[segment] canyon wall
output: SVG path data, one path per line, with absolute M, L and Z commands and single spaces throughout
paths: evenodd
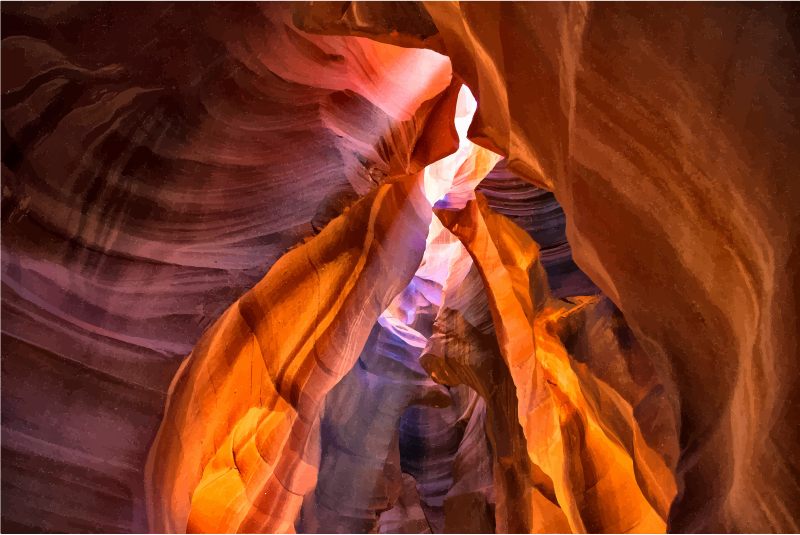
M 421 127 L 451 80 L 448 60 L 433 53 L 415 51 L 403 62 L 404 49 L 392 49 L 393 72 L 383 70 L 372 41 L 360 41 L 339 56 L 323 51 L 290 26 L 288 5 L 65 5 L 3 4 L 2 444 L 2 530 L 147 532 L 143 466 L 164 412 L 170 382 L 203 333 L 290 249 L 313 237 L 330 199 L 343 190 L 353 199 L 379 184 L 392 169 L 410 166 Z M 300 60 L 318 68 L 301 81 L 284 79 L 276 49 L 284 55 L 284 65 Z M 364 85 L 381 90 L 380 107 L 369 100 Z M 367 61 L 375 68 L 359 79 L 351 74 Z M 419 84 L 406 84 L 410 68 Z
M 2 36 L 2 492 L 2 530 L 140 532 L 148 530 L 143 479 L 146 457 L 163 417 L 169 384 L 202 335 L 291 249 L 295 250 L 390 175 L 413 174 L 453 150 L 453 131 L 425 126 L 445 123 L 462 79 L 480 102 L 470 139 L 507 157 L 478 188 L 494 211 L 507 216 L 535 239 L 555 298 L 603 293 L 609 297 L 555 322 L 571 357 L 609 385 L 633 408 L 645 445 L 678 472 L 678 499 L 668 512 L 671 531 L 798 531 L 799 498 L 797 452 L 798 221 L 797 144 L 797 9 L 790 5 L 449 4 L 445 3 L 264 5 L 4 4 Z M 453 460 L 454 487 L 439 511 L 446 527 L 448 503 L 479 503 L 479 525 L 506 506 L 496 480 L 488 491 L 486 477 L 459 485 L 458 467 L 482 439 L 470 417 L 459 451 L 443 448 Z M 386 464 L 395 508 L 379 515 L 383 524 L 430 528 L 416 480 Z M 679 448 L 667 439 L 670 425 L 679 425 Z M 447 418 L 449 432 L 468 421 L 461 415 Z M 407 420 L 409 436 L 418 436 L 418 415 Z
M 655 360 L 658 373 L 673 380 L 672 405 L 680 408 L 679 496 L 670 512 L 669 529 L 676 531 L 797 531 L 800 500 L 796 465 L 798 380 L 797 336 L 799 228 L 796 209 L 800 187 L 794 178 L 797 159 L 798 48 L 796 8 L 783 5 L 741 5 L 493 4 L 423 4 L 440 33 L 413 43 L 445 52 L 481 104 L 469 134 L 472 140 L 507 156 L 510 171 L 553 192 L 567 214 L 567 234 L 578 264 L 623 311 L 645 352 Z M 379 34 L 365 3 L 352 3 L 329 20 L 305 5 L 296 12 L 300 26 L 314 32 Z M 421 34 L 408 29 L 406 41 Z

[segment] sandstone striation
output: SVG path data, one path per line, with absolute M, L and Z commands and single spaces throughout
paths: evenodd
M 666 389 L 673 407 L 680 406 L 679 495 L 669 514 L 671 531 L 796 531 L 800 497 L 795 464 L 797 437 L 792 410 L 797 405 L 797 218 L 793 207 L 800 193 L 791 171 L 796 165 L 797 65 L 796 11 L 781 5 L 757 7 L 746 5 L 619 6 L 608 4 L 448 4 L 424 3 L 440 34 L 417 45 L 444 51 L 481 104 L 470 131 L 471 140 L 507 156 L 510 171 L 553 192 L 566 212 L 568 235 L 577 263 L 621 310 L 660 375 L 675 383 L 675 390 Z M 362 15 L 358 20 L 368 28 L 373 19 Z M 364 12 L 366 4 L 345 8 Z
M 148 529 L 143 475 L 147 454 L 163 417 L 168 388 L 181 363 L 206 330 L 289 250 L 314 235 L 313 221 L 325 197 L 344 187 L 373 188 L 392 170 L 408 167 L 417 146 L 438 158 L 449 150 L 447 136 L 418 144 L 427 116 L 449 112 L 441 91 L 451 84 L 449 62 L 433 53 L 411 53 L 435 64 L 422 84 L 411 87 L 402 68 L 390 75 L 376 63 L 370 77 L 396 77 L 378 86 L 404 87 L 400 102 L 420 115 L 400 120 L 349 87 L 347 71 L 323 54 L 310 57 L 320 65 L 312 82 L 284 80 L 252 58 L 236 55 L 251 45 L 267 51 L 271 38 L 280 40 L 287 61 L 309 53 L 308 43 L 283 24 L 289 5 L 188 6 L 62 5 L 3 5 L 3 216 L 2 235 L 3 369 L 3 530 L 142 532 Z M 333 68 L 340 73 L 337 84 L 325 70 Z M 370 40 L 363 44 L 381 61 Z
M 359 2 L 238 4 L 3 4 L 2 45 L 2 531 L 199 532 L 797 532 L 800 507 L 797 460 L 799 186 L 797 182 L 798 10 L 789 4 L 684 4 Z

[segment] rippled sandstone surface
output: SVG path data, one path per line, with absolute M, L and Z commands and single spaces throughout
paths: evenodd
M 797 432 L 794 423 L 799 392 L 797 379 L 798 239 L 796 166 L 798 75 L 797 12 L 784 6 L 555 4 L 423 4 L 439 30 L 440 39 L 417 43 L 447 52 L 455 71 L 474 91 L 481 106 L 470 131 L 470 138 L 505 155 L 514 174 L 553 191 L 567 214 L 567 232 L 577 263 L 623 311 L 645 352 L 653 358 L 660 374 L 674 379 L 673 404 L 680 407 L 679 497 L 671 508 L 669 529 L 676 531 L 796 531 L 800 489 L 797 483 Z M 351 4 L 341 17 L 356 34 L 373 30 L 366 4 Z M 308 29 L 343 33 L 339 21 L 321 22 L 321 15 Z
M 156 530 L 312 530 L 442 532 L 497 529 L 618 531 L 634 525 L 648 531 L 797 531 L 797 265 L 797 86 L 796 9 L 782 5 L 521 5 L 353 2 L 305 5 L 3 5 L 2 332 L 2 530 L 139 531 Z M 538 244 L 533 264 L 529 253 L 499 262 L 512 278 L 509 286 L 479 275 L 489 259 L 479 248 L 460 287 L 471 299 L 454 317 L 446 300 L 432 304 L 430 283 L 402 292 L 415 278 L 433 215 L 418 178 L 424 167 L 456 152 L 458 136 L 451 121 L 462 79 L 480 103 L 468 137 L 504 158 L 479 185 L 487 221 L 501 214 Z M 374 329 L 384 309 L 417 311 L 409 327 L 431 340 L 447 332 L 490 363 L 507 399 L 491 401 L 486 382 L 465 380 L 447 390 L 434 384 L 416 360 L 425 352 Z M 526 416 L 544 391 L 564 407 L 556 424 L 568 455 L 554 465 Z M 204 437 L 186 451 L 163 454 L 153 495 L 145 497 L 145 459 L 160 425 Z M 624 466 L 607 472 L 640 517 L 619 519 L 588 459 Z M 568 382 L 539 377 L 545 367 L 515 370 L 515 356 L 532 363 L 557 354 Z M 522 311 L 506 312 L 480 292 L 509 292 Z M 525 320 L 508 331 L 526 342 L 504 343 L 505 323 Z M 518 282 L 542 279 L 547 274 L 549 294 Z M 365 420 L 378 399 L 387 400 L 382 417 Z M 349 503 L 330 499 L 329 489 L 348 490 Z M 498 407 L 517 406 L 520 414 L 497 419 Z M 209 408 L 209 386 L 228 409 Z M 245 477 L 214 479 L 235 465 Z M 391 305 L 397 294 L 427 299 Z M 321 445 L 352 446 L 348 457 Z M 494 241 L 518 232 L 504 223 Z M 678 473 L 674 491 L 662 470 Z M 196 364 L 210 346 L 218 357 Z M 224 456 L 226 440 L 241 456 Z M 296 284 L 307 276 L 332 282 Z M 168 396 L 173 416 L 162 421 Z M 289 280 L 290 291 L 269 287 Z M 482 360 L 459 363 L 467 371 Z

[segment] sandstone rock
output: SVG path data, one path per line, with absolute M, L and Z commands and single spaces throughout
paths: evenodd
M 257 327 L 243 324 L 243 295 L 276 266 L 291 264 L 344 218 L 351 221 L 359 198 L 454 154 L 459 133 L 452 121 L 463 80 L 480 103 L 468 137 L 506 158 L 480 187 L 491 208 L 518 227 L 475 209 L 457 232 L 477 253 L 490 298 L 458 308 L 457 322 L 447 306 L 413 304 L 445 287 L 419 276 L 398 284 L 404 301 L 392 311 L 415 310 L 409 326 L 426 340 L 437 316 L 464 340 L 456 344 L 507 370 L 502 389 L 519 400 L 516 428 L 487 403 L 487 429 L 507 425 L 491 445 L 526 443 L 505 473 L 493 466 L 493 486 L 463 473 L 481 449 L 477 423 L 430 409 L 417 409 L 408 436 L 463 436 L 459 445 L 423 450 L 424 463 L 452 462 L 452 487 L 445 470 L 410 482 L 391 440 L 368 456 L 382 472 L 375 494 L 396 507 L 380 514 L 394 529 L 485 530 L 493 502 L 499 531 L 511 521 L 527 529 L 564 529 L 558 508 L 544 517 L 562 527 L 537 527 L 531 516 L 509 519 L 508 500 L 533 499 L 510 489 L 515 478 L 542 494 L 539 507 L 563 505 L 574 530 L 659 529 L 648 507 L 674 531 L 797 531 L 800 490 L 797 483 L 797 202 L 800 195 L 796 181 L 797 13 L 791 5 L 448 4 L 347 2 L 255 5 L 3 4 L 2 331 L 3 531 L 146 531 L 143 478 L 146 452 L 162 419 L 169 386 L 187 353 L 222 356 L 215 371 L 235 392 L 213 418 L 205 404 L 174 402 L 164 425 L 198 433 L 210 417 L 213 438 L 166 462 L 159 491 L 178 497 L 155 516 L 162 529 L 182 530 L 190 516 L 188 492 L 209 470 L 190 523 L 193 529 L 289 529 L 307 524 L 296 513 L 313 495 L 318 419 L 299 409 L 302 391 L 321 407 L 328 388 L 295 390 L 274 376 L 294 426 L 284 445 L 272 479 L 248 481 L 281 501 L 270 519 L 247 507 L 238 475 L 210 483 L 213 472 L 236 466 L 251 474 L 261 464 L 214 456 L 226 437 L 243 449 L 262 420 L 278 418 L 240 395 L 241 342 L 256 347 Z M 496 157 L 471 147 L 460 190 L 441 200 L 440 208 L 459 208 Z M 348 378 L 373 322 L 363 317 L 333 375 Z M 207 396 L 211 375 L 186 368 L 178 376 L 199 387 L 186 398 Z M 612 480 L 632 518 L 622 518 L 603 486 Z M 605 479 L 589 470 L 588 455 L 613 467 Z M 542 439 L 560 439 L 566 455 L 543 452 Z M 541 247 L 537 256 L 525 241 L 527 232 Z M 214 336 L 240 341 L 223 349 Z M 218 494 L 241 500 L 220 507 Z M 321 519 L 309 504 L 308 522 Z M 370 226 L 362 216 L 355 235 Z
M 171 388 L 166 414 L 149 457 L 146 475 L 151 530 L 172 532 L 285 531 L 293 529 L 305 494 L 315 489 L 320 453 L 319 411 L 325 395 L 351 369 L 380 313 L 412 277 L 422 259 L 431 210 L 423 194 L 420 174 L 381 186 L 330 225 L 313 240 L 284 256 L 258 285 L 230 308 L 204 337 L 181 368 Z
M 3 6 L 3 253 L 3 530 L 142 532 L 147 530 L 143 473 L 147 455 L 163 415 L 168 388 L 180 365 L 203 334 L 231 304 L 253 287 L 282 255 L 314 234 L 310 223 L 323 199 L 333 190 L 374 176 L 379 183 L 393 169 L 404 169 L 416 148 L 427 155 L 447 153 L 447 137 L 419 142 L 429 113 L 449 113 L 439 94 L 426 104 L 428 88 L 402 84 L 407 108 L 419 104 L 420 114 L 401 122 L 355 91 L 338 90 L 324 70 L 342 66 L 322 62 L 313 86 L 283 80 L 251 58 L 245 64 L 236 56 L 244 41 L 263 50 L 270 38 L 286 39 L 287 28 L 269 21 L 282 20 L 289 6 L 171 6 L 78 5 L 55 7 L 20 4 Z M 438 88 L 447 88 L 451 77 L 447 59 L 428 53 L 437 63 Z M 302 40 L 284 48 L 285 59 L 303 54 Z M 48 376 L 31 372 L 32 364 L 54 370 Z M 388 76 L 385 70 L 375 68 L 371 77 Z
M 480 105 L 469 138 L 506 156 L 510 171 L 554 193 L 566 212 L 569 239 L 577 263 L 622 311 L 665 382 L 676 382 L 671 405 L 680 405 L 679 497 L 671 510 L 671 531 L 796 531 L 800 497 L 794 464 L 797 439 L 792 408 L 797 405 L 797 219 L 794 207 L 800 194 L 791 170 L 797 167 L 795 118 L 797 77 L 796 11 L 785 6 L 618 6 L 607 4 L 447 4 L 433 2 L 424 4 L 440 34 L 419 45 L 447 52 L 457 73 L 475 93 Z M 347 7 L 362 14 L 367 4 Z

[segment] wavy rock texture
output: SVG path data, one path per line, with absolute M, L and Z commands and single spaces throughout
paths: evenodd
M 517 415 L 516 388 L 507 365 L 500 354 L 486 292 L 477 269 L 473 267 L 464 283 L 446 295 L 434 327 L 434 333 L 420 362 L 436 381 L 451 386 L 464 384 L 474 389 L 484 400 L 486 417 L 485 424 L 493 455 L 493 492 L 496 497 L 495 521 L 497 532 L 503 533 L 542 532 L 571 532 L 566 518 L 557 505 L 551 479 L 532 466 L 526 452 L 526 440 Z
M 350 532 L 369 532 L 376 527 L 381 512 L 391 509 L 401 494 L 403 486 L 400 462 L 400 423 L 405 411 L 412 406 L 448 407 L 452 403 L 450 394 L 431 380 L 416 364 L 421 348 L 408 347 L 399 337 L 376 324 L 356 364 L 326 397 L 324 413 L 321 419 L 321 434 L 322 452 L 319 481 L 316 488 L 312 510 L 304 513 L 302 531 L 325 533 Z
M 538 246 L 518 227 L 500 215 L 491 212 L 482 196 L 459 213 L 439 211 L 438 215 L 467 248 L 484 283 L 497 341 L 481 341 L 474 328 L 458 310 L 450 309 L 443 315 L 426 357 L 427 368 L 437 380 L 457 383 L 468 380 L 485 398 L 495 384 L 506 384 L 497 402 L 488 402 L 490 419 L 493 406 L 515 409 L 519 419 L 509 419 L 502 435 L 514 437 L 514 431 L 521 426 L 522 433 L 509 448 L 512 453 L 526 451 L 528 459 L 504 459 L 495 445 L 499 465 L 516 467 L 506 476 L 524 489 L 521 493 L 506 483 L 507 494 L 520 498 L 520 525 L 508 528 L 529 531 L 654 532 L 663 530 L 669 506 L 675 494 L 674 477 L 660 454 L 644 441 L 632 408 L 612 387 L 580 369 L 557 336 L 557 322 L 574 315 L 596 299 L 577 297 L 577 305 L 550 300 L 546 276 L 538 258 Z M 612 374 L 619 388 L 618 372 Z
M 146 532 L 143 473 L 146 457 L 164 413 L 167 390 L 182 360 L 216 319 L 260 279 L 286 251 L 314 235 L 312 223 L 327 195 L 345 188 L 370 189 L 393 170 L 413 166 L 415 147 L 424 147 L 423 160 L 450 151 L 447 136 L 418 144 L 427 116 L 449 113 L 443 97 L 424 101 L 449 87 L 450 75 L 448 60 L 432 53 L 410 55 L 433 63 L 427 76 L 418 61 L 404 62 L 394 49 L 394 71 L 382 70 L 380 50 L 369 40 L 347 48 L 345 60 L 326 54 L 286 23 L 288 5 L 189 6 L 45 5 L 3 5 L 3 224 L 2 228 L 3 530 Z M 301 58 L 318 69 L 299 82 L 280 78 L 257 58 L 280 60 L 264 52 L 279 44 L 285 63 Z M 349 73 L 364 66 L 364 54 L 375 67 L 355 81 Z M 358 92 L 383 91 L 377 105 Z M 406 68 L 412 69 L 420 85 L 410 85 Z
M 448 410 L 433 410 L 425 406 L 412 406 L 404 413 L 399 425 L 400 439 L 401 469 L 412 476 L 417 482 L 417 489 L 420 494 L 420 502 L 433 533 L 443 533 L 446 521 L 444 503 L 447 494 L 453 485 L 452 467 L 464 434 L 465 427 L 477 398 L 468 388 L 449 390 L 453 401 Z
M 325 395 L 352 367 L 379 315 L 409 282 L 422 259 L 430 209 L 421 189 L 421 175 L 380 187 L 331 224 L 316 239 L 284 256 L 258 285 L 229 310 L 204 337 L 183 365 L 172 385 L 165 418 L 149 457 L 146 478 L 151 530 L 175 532 L 272 532 L 293 530 L 305 494 L 315 488 L 320 457 L 319 412 Z
M 416 342 L 434 321 L 426 312 L 442 301 L 439 296 L 469 259 L 457 241 L 433 217 L 433 205 L 461 206 L 500 157 L 462 139 L 449 155 L 414 175 L 392 177 L 331 222 L 318 236 L 282 257 L 256 287 L 235 303 L 200 341 L 171 384 L 165 416 L 149 455 L 145 474 L 150 526 L 154 532 L 288 532 L 300 521 L 305 530 L 357 532 L 376 526 L 377 512 L 388 507 L 380 487 L 390 490 L 384 474 L 400 427 L 401 468 L 416 477 L 421 499 L 434 532 L 442 532 L 444 496 L 452 485 L 451 466 L 461 440 L 455 425 L 463 411 L 459 402 L 450 413 L 421 411 L 415 404 L 443 408 L 464 397 L 446 393 L 425 375 L 417 362 L 420 344 Z M 463 139 L 476 106 L 467 88 L 459 88 L 456 105 L 446 125 L 453 124 Z M 323 401 L 333 387 L 329 409 L 322 414 Z M 361 354 L 360 366 L 341 382 Z M 375 336 L 363 354 L 371 330 Z M 304 502 L 312 508 L 306 513 L 300 511 Z M 314 490 L 314 500 L 305 499 Z
M 432 220 L 423 257 L 410 283 L 383 312 L 361 354 L 358 363 L 327 397 L 322 418 L 320 477 L 313 498 L 307 499 L 300 515 L 300 529 L 309 532 L 337 532 L 402 531 L 418 525 L 417 498 L 428 529 L 441 534 L 448 525 L 444 502 L 454 485 L 453 464 L 461 446 L 464 430 L 471 418 L 477 403 L 477 395 L 466 388 L 446 390 L 436 385 L 419 365 L 418 360 L 430 334 L 442 295 L 450 287 L 457 286 L 471 265 L 471 260 L 457 240 L 436 220 Z M 426 197 L 437 206 L 464 206 L 475 187 L 499 158 L 463 139 L 458 151 L 425 169 L 422 180 Z M 461 89 L 453 120 L 460 137 L 465 134 L 475 108 L 469 92 Z M 488 485 L 462 480 L 460 493 L 475 493 Z M 488 515 L 488 503 L 484 500 L 480 526 L 488 530 L 492 523 Z M 401 509 L 382 522 L 379 516 L 399 503 Z M 405 486 L 410 483 L 400 472 L 410 475 L 416 486 L 416 493 L 409 494 Z M 471 435 L 480 439 L 483 428 L 479 425 Z M 450 528 L 455 517 L 451 511 Z M 330 269 L 338 269 L 334 261 Z
M 794 207 L 800 197 L 800 186 L 793 180 L 799 135 L 796 125 L 798 48 L 795 8 L 738 5 L 624 6 L 605 4 L 424 4 L 440 35 L 417 43 L 448 53 L 455 71 L 470 86 L 481 106 L 469 133 L 472 140 L 507 156 L 510 171 L 553 192 L 566 212 L 569 239 L 576 261 L 620 308 L 661 376 L 675 381 L 672 404 L 680 406 L 679 496 L 670 512 L 670 531 L 797 531 L 800 490 L 797 483 L 797 382 L 798 224 Z M 365 34 L 372 25 L 366 4 L 348 6 L 343 16 Z
M 586 454 L 625 466 L 620 487 L 643 520 L 654 509 L 672 531 L 798 531 L 799 494 L 797 461 L 798 203 L 797 164 L 797 12 L 791 5 L 633 5 L 319 2 L 263 5 L 4 4 L 2 36 L 2 531 L 147 531 L 143 477 L 147 452 L 163 419 L 168 388 L 183 360 L 206 332 L 191 361 L 203 360 L 206 350 L 240 358 L 219 362 L 238 410 L 262 404 L 239 389 L 244 348 L 214 344 L 225 328 L 242 331 L 234 339 L 257 348 L 238 301 L 291 249 L 292 259 L 327 242 L 322 230 L 366 195 L 390 176 L 413 175 L 452 152 L 457 135 L 451 120 L 462 79 L 480 102 L 470 139 L 507 157 L 480 186 L 488 205 L 534 237 L 553 298 L 606 294 L 604 299 L 541 300 L 525 281 L 530 254 L 504 258 L 512 283 L 494 288 L 513 296 L 523 310 L 493 318 L 498 335 L 488 336 L 489 301 L 456 307 L 466 320 L 433 309 L 471 358 L 459 371 L 489 365 L 505 392 L 520 399 L 517 420 L 491 416 L 514 401 L 486 399 L 485 426 L 478 406 L 402 409 L 396 437 L 357 443 L 378 472 L 376 491 L 356 505 L 381 532 L 501 530 L 515 522 L 526 529 L 622 529 L 628 524 L 592 485 Z M 318 515 L 315 438 L 346 404 L 321 401 L 332 380 L 307 402 L 324 407 L 317 421 L 280 380 L 295 434 L 248 437 L 262 415 L 216 422 L 216 437 L 160 474 L 187 474 L 155 487 L 177 499 L 150 520 L 181 531 L 190 517 L 183 485 L 213 485 L 232 484 L 224 495 L 257 501 L 229 471 L 231 458 L 205 462 L 226 437 L 252 455 L 252 444 L 271 445 L 273 478 L 256 458 L 252 488 L 265 476 L 270 497 L 286 498 L 278 515 L 211 502 L 192 518 L 193 529 L 302 529 L 328 518 Z M 507 332 L 529 336 L 528 355 L 553 356 L 569 383 L 553 381 L 577 409 L 552 424 L 568 441 L 565 477 L 550 470 L 551 495 L 546 480 L 522 466 L 539 450 L 525 417 L 545 377 L 510 367 Z M 538 490 L 551 513 L 535 518 L 510 501 L 514 484 Z M 403 474 L 400 445 L 428 438 L 442 439 L 414 453 L 417 465 L 452 469 Z M 206 404 L 191 402 L 166 419 L 182 421 L 195 441 Z M 352 339 L 336 376 L 352 389 L 361 343 Z M 522 447 L 525 453 L 498 470 L 501 447 Z M 195 381 L 187 397 L 208 395 L 209 375 Z M 678 498 L 670 508 L 668 488 L 672 469 L 677 470 Z M 392 370 L 374 359 L 381 378 Z M 363 340 L 375 324 L 364 320 Z
M 506 217 L 528 233 L 540 247 L 540 260 L 547 273 L 548 280 L 553 296 L 559 298 L 572 296 L 600 294 L 600 289 L 578 267 L 573 260 L 570 245 L 566 237 L 566 215 L 553 194 L 517 177 L 507 169 L 507 160 L 503 158 L 481 183 L 477 190 L 485 196 L 489 206 L 493 211 Z
M 446 390 L 436 385 L 417 363 L 433 325 L 444 288 L 457 283 L 471 264 L 469 257 L 450 233 L 432 221 L 424 255 L 411 283 L 395 298 L 374 327 L 357 363 L 326 398 L 322 419 L 320 475 L 313 497 L 306 499 L 301 515 L 299 530 L 307 532 L 397 532 L 420 528 L 442 534 L 447 520 L 443 503 L 454 483 L 453 464 L 478 399 L 475 393 L 466 388 Z M 427 179 L 438 171 L 425 168 L 425 188 L 432 187 L 434 198 L 443 192 Z M 473 488 L 467 480 L 461 482 L 461 492 L 472 492 L 487 485 Z M 460 169 L 476 169 L 469 158 L 460 165 Z M 473 431 L 474 437 L 486 436 L 482 426 Z M 450 168 L 447 158 L 438 170 Z M 470 181 L 455 181 L 451 176 L 450 183 L 466 184 Z M 415 488 L 410 494 L 407 487 L 412 480 Z M 488 515 L 484 515 L 484 526 L 490 526 Z M 420 511 L 425 525 L 418 523 Z

